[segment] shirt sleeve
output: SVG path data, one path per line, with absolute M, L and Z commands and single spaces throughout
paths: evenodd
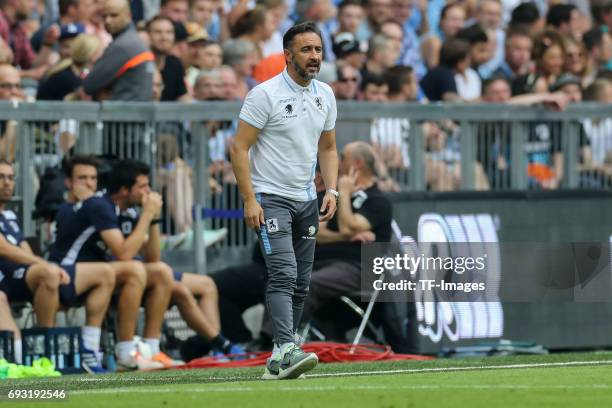
M 330 106 L 328 112 L 328 113 L 324 127 L 324 131 L 329 131 L 335 128 L 335 124 L 337 116 L 337 110 L 336 101 L 334 96 L 332 92 L 330 98 Z
M 252 89 L 247 95 L 239 115 L 240 119 L 261 130 L 265 126 L 269 119 L 272 106 L 271 105 L 270 100 L 262 87 L 259 86 Z
M 112 205 L 103 199 L 98 197 L 93 197 L 85 202 L 85 206 L 84 208 L 87 212 L 88 217 L 95 228 L 97 232 L 113 229 L 118 229 L 119 225 L 118 218 Z

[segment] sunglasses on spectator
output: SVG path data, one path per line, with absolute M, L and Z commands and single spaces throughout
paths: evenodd
M 8 83 L 0 83 L 0 89 L 9 90 L 13 89 L 17 90 L 21 90 L 22 89 L 22 85 L 19 83 L 20 84 Z
M 13 182 L 16 180 L 16 176 L 14 175 L 4 174 L 0 174 L 0 180 L 5 181 L 9 181 Z

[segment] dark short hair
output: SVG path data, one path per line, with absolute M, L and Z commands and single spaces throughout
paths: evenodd
M 536 22 L 540 17 L 539 11 L 535 3 L 531 2 L 525 2 L 527 3 L 522 3 L 513 9 L 511 15 L 511 25 L 520 24 L 526 24 L 530 25 Z
M 12 167 L 13 165 L 13 163 L 8 160 L 4 158 L 0 157 L 0 165 L 7 165 Z
M 440 15 L 440 20 L 444 19 L 449 10 L 455 7 L 459 7 L 464 9 L 464 6 L 458 2 L 452 1 L 451 1 L 442 8 Z
M 109 194 L 117 193 L 122 187 L 126 187 L 128 190 L 132 188 L 136 182 L 137 177 L 143 175 L 149 176 L 150 172 L 150 167 L 145 163 L 140 161 L 129 159 L 125 159 L 114 164 L 112 170 L 112 174 L 108 181 L 107 190 Z
M 76 165 L 90 166 L 95 167 L 98 172 L 101 165 L 101 161 L 97 157 L 93 155 L 77 155 L 68 160 L 64 161 L 64 173 L 67 178 L 72 178 L 74 169 Z
M 470 26 L 462 29 L 455 35 L 456 38 L 465 40 L 472 46 L 479 43 L 487 43 L 489 39 L 484 29 L 478 24 L 474 24 Z
M 394 95 L 399 94 L 406 83 L 411 83 L 413 70 L 412 67 L 401 65 L 397 65 L 387 69 L 384 75 L 385 80 L 389 88 L 389 94 Z
M 78 7 L 78 1 L 80 0 L 59 0 L 59 4 L 58 2 L 60 16 L 65 16 L 68 12 L 68 10 L 71 6 Z
M 374 74 L 369 74 L 365 76 L 360 84 L 360 89 L 362 92 L 365 91 L 368 85 L 372 84 L 376 86 L 380 86 L 387 85 L 385 79 L 382 75 Z
M 583 41 L 584 45 L 589 52 L 593 50 L 594 47 L 600 46 L 603 42 L 603 34 L 602 30 L 598 27 L 597 27 L 590 30 L 583 35 Z
M 612 11 L 612 0 L 599 0 L 595 1 L 591 0 L 591 13 L 595 21 L 600 24 L 604 24 L 604 15 Z
M 483 81 L 482 86 L 482 93 L 484 94 L 489 87 L 494 83 L 498 81 L 502 81 L 506 83 L 511 90 L 511 84 L 509 80 L 505 77 L 502 75 L 495 75 Z
M 454 69 L 458 62 L 462 61 L 469 55 L 470 51 L 470 44 L 466 41 L 462 39 L 456 38 L 448 38 L 442 45 L 440 51 L 439 62 L 441 66 L 449 67 Z
M 363 4 L 361 0 L 343 0 L 338 6 L 338 12 L 339 12 L 346 7 L 350 6 L 354 6 L 361 7 L 363 8 Z
M 283 37 L 283 49 L 291 49 L 292 44 L 294 39 L 297 35 L 305 33 L 310 32 L 317 34 L 323 44 L 323 39 L 320 31 L 317 27 L 315 23 L 311 21 L 306 21 L 293 26 L 287 31 Z
M 175 23 L 169 18 L 165 16 L 161 15 L 157 15 L 153 17 L 146 23 L 146 28 L 147 32 L 149 32 L 153 24 L 159 21 L 166 21 L 170 24 L 172 25 L 174 31 Z
M 571 18 L 571 12 L 576 9 L 576 6 L 569 4 L 557 4 L 550 7 L 547 14 L 546 19 L 547 24 L 558 28 L 564 23 L 568 23 Z

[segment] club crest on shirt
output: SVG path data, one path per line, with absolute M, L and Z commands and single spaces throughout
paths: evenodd
M 271 219 L 266 219 L 266 228 L 269 234 L 270 233 L 278 232 L 279 228 L 278 224 L 278 220 L 275 218 L 269 218 Z
M 315 99 L 315 103 L 317 107 L 319 110 L 323 110 L 323 108 L 322 101 L 320 97 L 316 97 Z
M 294 118 L 298 116 L 294 112 L 294 105 L 293 105 L 290 103 L 284 107 L 284 115 L 281 117 L 284 119 Z

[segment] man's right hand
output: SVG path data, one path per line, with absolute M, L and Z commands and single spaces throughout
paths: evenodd
M 260 226 L 265 223 L 264 217 L 264 213 L 263 209 L 260 205 L 255 198 L 245 201 L 244 210 L 244 215 L 245 221 L 248 227 L 256 231 L 260 231 Z
M 161 214 L 161 210 L 163 205 L 163 201 L 161 195 L 156 192 L 152 192 L 143 196 L 142 204 L 143 212 L 148 214 L 153 218 L 157 218 Z

